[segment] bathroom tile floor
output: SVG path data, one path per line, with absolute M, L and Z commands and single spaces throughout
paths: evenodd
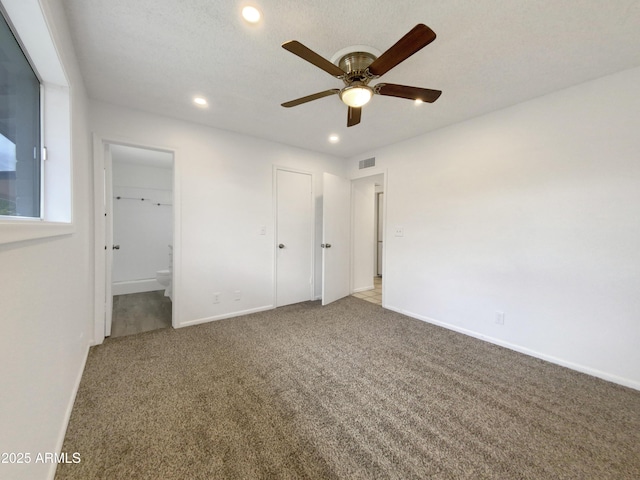
M 135 334 L 163 328 L 171 327 L 172 309 L 172 303 L 170 299 L 164 296 L 164 290 L 113 296 L 113 315 L 111 337 L 117 337 Z
M 355 293 L 352 296 L 359 298 L 374 304 L 381 305 L 382 301 L 382 277 L 374 277 L 374 289 Z

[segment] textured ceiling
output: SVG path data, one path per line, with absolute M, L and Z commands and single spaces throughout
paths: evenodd
M 67 12 L 81 67 L 90 98 L 161 114 L 344 157 L 349 157 L 598 77 L 640 65 L 640 1 L 624 0 L 389 0 L 257 0 L 61 0 Z M 362 44 L 384 51 L 418 23 L 425 23 L 438 34 L 435 41 L 382 77 L 381 81 L 443 90 L 438 102 L 416 106 L 409 100 L 377 96 L 362 110 L 362 124 L 347 129 L 347 108 L 336 95 L 285 110 L 280 103 L 331 88 L 341 88 L 342 82 L 281 48 L 283 42 L 296 39 L 327 59 L 346 46 Z M 257 27 L 246 24 L 240 17 L 241 7 L 249 3 L 259 6 L 265 18 Z M 190 100 L 197 94 L 207 97 L 211 105 L 205 109 L 196 108 Z M 332 145 L 326 140 L 331 133 L 340 135 L 340 142 Z

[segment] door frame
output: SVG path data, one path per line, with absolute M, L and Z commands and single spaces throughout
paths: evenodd
M 375 257 L 374 270 L 377 277 L 379 271 L 384 271 L 382 263 L 382 257 L 384 253 L 384 243 L 383 239 L 384 233 L 384 194 L 384 190 L 381 192 L 374 192 L 376 205 L 375 210 L 375 224 L 376 228 L 375 237 Z M 383 244 L 382 250 L 380 251 L 381 255 L 378 255 L 378 245 L 381 241 Z M 381 236 L 379 226 L 381 222 L 383 226 L 382 230 L 382 234 Z M 381 203 L 380 199 L 380 195 L 383 195 Z
M 280 165 L 274 164 L 272 168 L 272 194 L 273 216 L 273 274 L 272 278 L 273 290 L 273 298 L 272 303 L 274 308 L 278 308 L 277 299 L 277 252 L 278 248 L 277 229 L 278 222 L 277 195 L 277 175 L 278 171 L 284 171 L 301 174 L 305 174 L 311 176 L 311 210 L 313 229 L 312 233 L 311 252 L 311 256 L 309 260 L 311 264 L 310 301 L 316 298 L 315 288 L 316 282 L 316 270 L 315 266 L 316 248 L 315 250 L 317 228 L 315 186 L 315 176 L 313 172 Z
M 108 298 L 113 299 L 112 287 L 113 285 L 113 248 L 109 248 L 109 244 L 114 245 L 114 239 L 113 230 L 114 226 L 113 217 L 113 162 L 111 150 L 111 144 L 103 142 L 104 174 L 103 180 L 104 190 L 104 221 L 105 233 L 104 237 L 105 249 L 105 273 L 104 277 L 105 285 L 105 293 L 104 297 L 105 311 L 104 320 L 105 318 L 104 331 L 105 337 L 111 335 L 113 308 L 113 301 L 107 301 Z M 110 217 L 111 221 L 107 221 Z
M 106 218 L 112 219 L 113 211 L 108 211 L 110 202 L 106 198 L 107 190 L 112 190 L 112 184 L 107 189 L 105 173 L 105 149 L 107 145 L 119 145 L 166 152 L 173 154 L 173 270 L 172 328 L 177 328 L 179 324 L 181 286 L 181 220 L 180 169 L 181 163 L 179 150 L 174 147 L 154 145 L 125 138 L 111 137 L 104 137 L 94 133 L 93 138 L 94 196 L 94 326 L 93 345 L 101 344 L 104 340 L 106 332 L 106 301 L 107 287 L 106 283 L 107 261 L 105 253 L 106 235 Z
M 354 182 L 363 179 L 380 175 L 383 175 L 383 193 L 385 194 L 383 198 L 383 207 L 382 216 L 384 228 L 382 234 L 383 245 L 382 258 L 382 271 L 387 272 L 387 263 L 384 245 L 386 244 L 387 228 L 387 222 L 388 182 L 388 169 L 372 169 L 372 172 L 361 172 L 351 177 L 352 187 Z M 382 284 L 382 307 L 386 307 L 386 292 L 388 282 L 383 277 Z M 351 230 L 351 258 L 353 258 L 355 249 L 354 240 L 355 237 L 354 232 L 355 227 L 352 221 Z M 350 284 L 351 294 L 355 293 L 353 284 L 354 278 L 353 263 L 350 272 Z M 350 207 L 353 216 L 353 200 Z M 374 248 L 374 254 L 377 250 L 377 244 Z M 374 192 L 374 201 L 376 200 Z

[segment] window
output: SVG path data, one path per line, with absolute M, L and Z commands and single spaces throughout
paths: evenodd
M 40 128 L 41 122 L 40 95 L 41 89 L 40 82 L 6 20 L 3 16 L 0 20 L 0 215 L 6 216 L 29 217 L 39 218 L 41 209 L 41 137 Z
M 0 97 L 0 209 L 0 244 L 74 233 L 72 199 L 72 96 L 82 119 L 85 98 L 81 88 L 74 95 L 63 63 L 68 61 L 73 73 L 75 59 L 68 32 L 63 28 L 57 28 L 57 21 L 64 13 L 61 3 L 37 0 L 0 0 Z M 78 146 L 84 156 L 90 154 L 89 145 L 81 140 Z M 77 122 L 78 138 L 82 139 L 87 132 L 81 123 Z M 41 161 L 40 154 L 46 144 L 46 161 Z M 10 86 L 16 78 L 20 79 L 19 86 Z M 76 76 L 77 81 L 81 84 L 81 78 Z M 28 125 L 33 127 L 29 133 Z M 19 97 L 20 107 L 16 104 Z

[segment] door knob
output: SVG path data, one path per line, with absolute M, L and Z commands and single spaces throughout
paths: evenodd
M 331 244 L 327 243 L 326 245 L 325 243 L 325 248 L 331 248 Z
M 278 248 L 282 249 L 285 248 L 285 245 L 281 243 L 278 245 Z
M 118 250 L 120 249 L 120 245 L 113 245 L 113 250 Z

